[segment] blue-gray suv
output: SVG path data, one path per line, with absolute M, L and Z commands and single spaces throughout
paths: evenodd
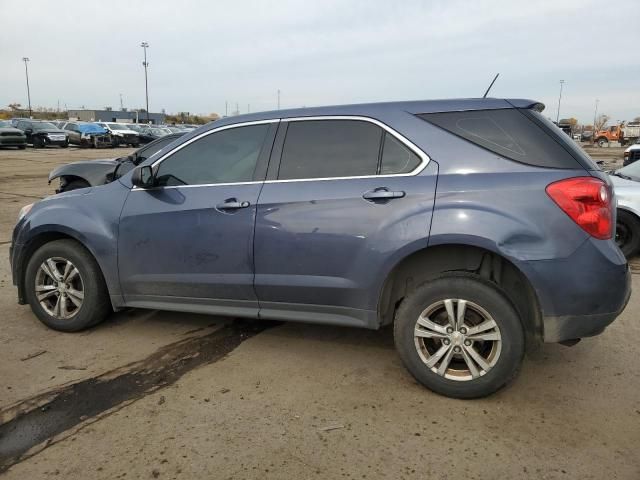
M 287 110 L 225 118 L 186 134 L 110 183 L 61 193 L 23 208 L 13 234 L 11 265 L 20 303 L 29 303 L 36 316 L 52 329 L 78 331 L 102 321 L 112 310 L 133 307 L 318 323 L 375 329 L 392 324 L 396 347 L 405 366 L 420 383 L 441 394 L 465 399 L 494 393 L 516 375 L 529 341 L 574 343 L 579 338 L 598 334 L 621 313 L 630 295 L 630 277 L 626 260 L 611 238 L 615 227 L 615 200 L 609 179 L 580 148 L 540 113 L 545 106 L 531 100 L 465 99 L 387 103 Z

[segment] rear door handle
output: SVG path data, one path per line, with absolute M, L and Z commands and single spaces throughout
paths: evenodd
M 216 209 L 221 211 L 236 210 L 249 207 L 251 202 L 245 201 L 239 202 L 234 198 L 226 200 L 225 202 L 216 205 Z
M 364 193 L 362 197 L 367 200 L 389 200 L 397 198 L 402 198 L 406 195 L 404 191 L 390 191 L 386 188 L 379 188 L 374 190 Z

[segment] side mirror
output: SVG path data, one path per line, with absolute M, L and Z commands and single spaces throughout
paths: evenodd
M 139 167 L 133 170 L 131 179 L 132 183 L 135 187 L 144 188 L 149 188 L 155 186 L 155 179 L 153 173 L 152 167 L 148 165 L 146 166 Z
M 25 129 L 25 133 L 28 134 L 32 134 L 33 132 L 34 131 L 30 128 L 26 128 L 28 129 Z

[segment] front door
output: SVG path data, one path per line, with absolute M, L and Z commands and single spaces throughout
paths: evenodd
M 181 144 L 153 164 L 157 186 L 149 189 L 133 189 L 128 196 L 121 216 L 118 248 L 120 280 L 126 303 L 131 306 L 185 310 L 213 313 L 228 313 L 244 316 L 254 316 L 257 312 L 257 301 L 253 286 L 253 239 L 257 201 L 264 177 L 258 167 L 270 150 L 276 124 L 260 123 L 222 127 Z

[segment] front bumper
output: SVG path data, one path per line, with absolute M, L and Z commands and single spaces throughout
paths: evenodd
M 14 136 L 0 136 L 0 146 L 22 146 L 26 145 L 26 137 Z
M 17 245 L 12 243 L 9 249 L 9 258 L 12 276 L 12 282 L 18 289 L 18 303 L 22 305 L 27 303 L 26 302 L 23 282 L 21 282 L 22 274 L 21 267 L 22 263 L 22 253 L 23 249 L 21 245 Z

